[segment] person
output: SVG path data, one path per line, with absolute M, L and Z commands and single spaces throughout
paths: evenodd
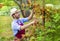
M 29 27 L 30 25 L 38 23 L 37 22 L 37 20 L 32 20 L 34 21 L 27 23 L 29 24 L 25 24 L 23 23 L 27 22 L 32 19 L 33 15 L 32 11 L 30 15 L 31 16 L 24 18 L 20 18 L 20 11 L 15 8 L 13 8 L 10 10 L 11 14 L 10 15 L 12 16 L 13 20 L 11 24 L 13 32 L 14 37 L 14 41 L 21 41 L 22 38 L 25 33 L 25 29 Z

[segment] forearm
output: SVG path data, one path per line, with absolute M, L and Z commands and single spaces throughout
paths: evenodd
M 33 18 L 33 14 L 32 11 L 30 11 L 31 13 L 29 17 L 28 16 L 28 20 L 31 20 Z
M 30 23 L 22 26 L 21 27 L 20 29 L 22 30 L 29 27 L 29 26 L 33 24 L 33 22 Z

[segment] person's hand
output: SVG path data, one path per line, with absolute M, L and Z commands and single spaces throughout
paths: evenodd
M 35 26 L 38 22 L 38 20 L 36 19 L 34 19 L 33 23 Z
M 25 36 L 26 35 L 22 34 L 22 38 L 25 38 Z

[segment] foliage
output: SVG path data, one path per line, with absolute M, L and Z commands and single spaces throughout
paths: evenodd
M 11 7 L 7 6 L 3 6 L 0 10 L 0 15 L 9 15 L 9 14 Z
M 42 15 L 40 11 L 40 7 L 39 9 L 40 5 L 37 9 L 37 7 L 33 10 L 37 10 L 35 12 L 36 17 L 39 19 L 39 24 L 36 25 L 38 26 L 30 26 L 29 30 L 30 29 L 29 31 L 31 31 L 27 33 L 26 31 L 26 36 L 28 36 L 26 40 L 31 41 L 45 41 L 43 40 L 48 41 L 60 41 L 60 9 L 58 9 L 58 10 L 53 8 L 52 10 L 50 9 L 46 12 L 45 17 L 45 31 L 42 30 L 43 27 L 41 23 L 42 23 L 42 18 L 40 18 Z M 11 21 L 11 17 L 7 16 L 0 16 L 0 33 L 1 37 L 0 36 L 0 41 L 12 41 L 13 39 L 11 27 L 10 25 Z M 12 0 L 8 0 L 4 1 L 5 0 L 0 0 L 0 2 L 5 3 L 3 4 L 7 6 L 2 6 L 4 7 L 0 8 L 0 15 L 2 14 L 3 15 L 9 15 L 9 10 L 13 7 L 11 6 L 16 6 L 16 5 Z M 53 0 L 55 1 L 51 0 L 46 0 L 45 3 L 47 4 L 48 3 L 55 4 L 60 4 L 59 1 L 60 3 L 60 0 Z M 39 3 L 41 6 L 42 4 L 42 1 L 41 0 L 36 0 L 37 4 Z M 40 13 L 37 12 L 38 10 L 39 12 Z M 29 35 L 32 34 L 31 36 Z M 18 8 L 17 6 L 16 8 Z M 39 1 L 39 2 L 38 3 L 38 1 Z M 11 4 L 10 5 L 10 3 L 11 3 Z M 4 24 L 3 25 L 3 23 L 4 23 Z M 35 28 L 34 29 L 34 27 L 35 27 Z M 3 30 L 3 28 L 4 28 L 4 29 Z M 32 29 L 31 30 L 31 28 L 32 28 Z M 32 32 L 34 33 L 31 33 Z M 40 3 L 40 2 L 41 2 L 41 3 Z

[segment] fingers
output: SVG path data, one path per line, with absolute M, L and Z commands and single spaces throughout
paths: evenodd
M 22 38 L 25 38 L 25 36 L 26 35 L 22 34 Z
M 37 25 L 38 23 L 38 19 L 34 19 L 34 23 L 32 24 Z

